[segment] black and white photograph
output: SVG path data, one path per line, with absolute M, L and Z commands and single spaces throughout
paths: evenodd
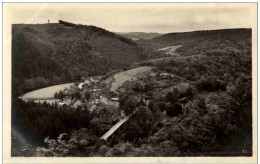
M 10 99 L 10 108 L 4 109 L 10 112 L 10 138 L 6 141 L 10 142 L 10 156 L 27 158 L 32 157 L 89 157 L 179 157 L 241 157 L 252 158 L 256 150 L 257 132 L 253 130 L 256 123 L 254 100 L 253 81 L 256 76 L 256 65 L 253 66 L 253 38 L 258 37 L 253 28 L 257 22 L 255 11 L 257 3 L 9 3 L 3 5 L 9 13 L 10 33 L 9 43 L 10 49 Z M 254 51 L 255 59 L 258 55 Z

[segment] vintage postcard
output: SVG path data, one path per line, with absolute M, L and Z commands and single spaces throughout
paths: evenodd
M 257 3 L 3 3 L 3 92 L 3 155 L 4 163 L 148 163 L 257 163 Z

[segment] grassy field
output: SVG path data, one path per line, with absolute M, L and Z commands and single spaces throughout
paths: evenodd
M 144 67 L 140 67 L 132 69 L 118 73 L 114 75 L 114 82 L 113 82 L 111 87 L 110 89 L 111 91 L 115 91 L 125 82 L 129 80 L 135 80 L 137 75 L 151 70 L 152 68 L 153 67 L 145 66 Z
M 55 92 L 62 90 L 63 90 L 67 87 L 68 88 L 72 85 L 74 84 L 72 83 L 66 83 L 68 84 L 64 84 L 52 86 L 40 89 L 30 92 L 26 93 L 22 98 L 28 99 L 29 98 L 37 99 L 44 98 L 49 98 L 54 97 Z

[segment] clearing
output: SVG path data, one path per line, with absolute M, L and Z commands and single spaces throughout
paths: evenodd
M 157 51 L 161 51 L 168 55 L 175 56 L 179 54 L 177 52 L 176 54 L 176 49 L 182 46 L 183 45 L 178 45 L 176 46 L 170 46 L 158 49 Z
M 115 92 L 120 86 L 122 86 L 123 83 L 129 80 L 135 80 L 137 75 L 152 70 L 152 67 L 148 66 L 142 66 L 144 67 L 140 67 L 132 69 L 118 73 L 113 76 L 114 78 L 114 82 L 113 82 L 111 87 L 110 90 Z
M 66 83 L 68 84 L 64 84 L 52 86 L 36 90 L 35 90 L 31 92 L 29 92 L 22 96 L 23 99 L 39 99 L 54 98 L 55 91 L 56 92 L 58 92 L 65 89 L 66 87 L 69 88 L 70 88 L 71 85 L 74 85 L 74 83 Z

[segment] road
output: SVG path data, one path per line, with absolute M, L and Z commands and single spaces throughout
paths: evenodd
M 119 127 L 129 119 L 129 117 L 129 116 L 122 119 L 118 122 L 109 130 L 101 137 L 102 138 L 100 139 L 107 140 L 107 138 L 113 134 Z

